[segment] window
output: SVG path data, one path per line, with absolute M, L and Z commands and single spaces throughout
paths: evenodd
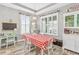
M 21 34 L 26 33 L 30 33 L 30 23 L 29 16 L 23 15 L 21 15 Z

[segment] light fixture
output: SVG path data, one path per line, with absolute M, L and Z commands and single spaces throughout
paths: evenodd
M 35 22 L 32 22 L 32 25 L 35 25 Z
M 35 20 L 38 18 L 35 16 L 33 16 L 32 19 Z
M 15 31 L 18 29 L 14 28 L 14 32 Z

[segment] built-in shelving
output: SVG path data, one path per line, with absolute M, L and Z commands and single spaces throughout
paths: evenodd
M 77 52 L 79 52 L 79 37 L 78 39 L 79 35 L 79 11 L 75 11 L 77 12 L 73 12 L 65 14 L 64 15 L 64 24 L 63 31 L 64 29 L 63 34 L 63 47 L 70 50 Z
M 16 36 L 16 32 L 12 31 L 14 32 L 8 32 L 0 33 L 0 48 L 3 46 L 9 47 L 7 46 L 13 43 L 15 45 L 17 34 Z
M 58 36 L 58 13 L 53 13 L 55 14 L 45 15 L 47 16 L 42 16 L 40 20 L 40 33 L 45 34 L 53 35 Z

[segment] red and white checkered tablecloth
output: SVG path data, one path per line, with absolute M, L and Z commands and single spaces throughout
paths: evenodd
M 31 42 L 31 43 L 40 48 L 43 49 L 48 46 L 48 44 L 54 41 L 53 37 L 47 35 L 39 34 L 24 34 L 23 37 L 26 41 L 28 38 Z

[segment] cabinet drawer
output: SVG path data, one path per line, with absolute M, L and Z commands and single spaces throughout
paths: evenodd
M 74 50 L 74 47 L 75 43 L 73 39 L 64 39 L 63 42 L 63 47 L 70 50 Z
M 75 51 L 78 52 L 79 52 L 79 37 L 77 35 L 75 38 Z

